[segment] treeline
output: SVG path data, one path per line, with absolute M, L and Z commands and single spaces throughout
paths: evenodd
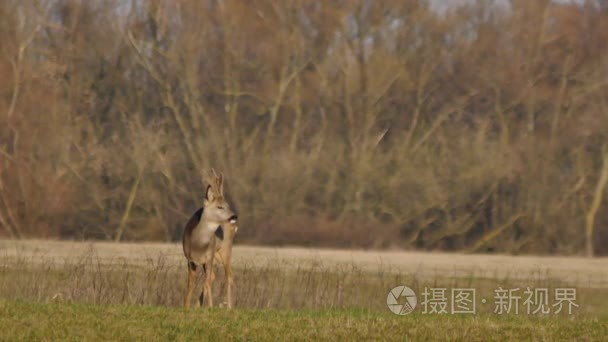
M 187 219 L 203 202 L 202 170 L 212 167 L 226 174 L 229 191 L 241 217 L 240 242 L 324 246 L 573 254 L 608 252 L 608 212 L 604 188 L 608 175 L 608 9 L 604 0 L 574 4 L 519 0 L 504 2 L 479 1 L 460 6 L 432 5 L 422 1 L 134 0 L 130 1 L 34 0 L 5 0 L 0 3 L 0 235 L 15 238 L 37 237 L 168 241 L 179 237 Z

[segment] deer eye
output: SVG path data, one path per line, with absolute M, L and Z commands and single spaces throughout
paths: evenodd
M 222 206 L 218 206 L 218 209 L 222 210 L 225 208 Z

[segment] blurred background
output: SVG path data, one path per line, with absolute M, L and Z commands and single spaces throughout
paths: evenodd
M 608 255 L 608 214 L 605 187 L 608 177 L 608 1 L 436 1 L 170 0 L 1 0 L 0 5 L 0 237 L 8 238 L 97 239 L 119 241 L 177 241 L 189 216 L 203 204 L 202 170 L 212 167 L 226 175 L 228 191 L 242 221 L 236 243 L 354 248 L 393 248 L 479 252 Z

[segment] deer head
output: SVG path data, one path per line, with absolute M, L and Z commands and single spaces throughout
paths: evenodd
M 233 223 L 237 223 L 237 217 L 231 209 L 229 204 L 226 200 L 224 194 L 223 182 L 224 180 L 223 174 L 218 175 L 214 169 L 213 169 L 207 173 L 206 177 L 207 185 L 204 203 L 204 215 L 208 220 L 222 224 L 228 222 Z

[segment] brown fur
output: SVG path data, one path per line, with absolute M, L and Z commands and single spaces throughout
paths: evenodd
M 222 259 L 227 278 L 227 296 L 231 305 L 231 294 L 232 272 L 230 265 L 231 249 L 233 236 L 229 232 L 233 229 L 225 229 L 231 237 L 228 250 L 222 248 L 225 244 L 217 239 L 216 234 L 220 226 L 235 227 L 237 218 L 224 198 L 223 185 L 223 175 L 217 175 L 213 170 L 208 177 L 208 185 L 203 207 L 197 210 L 187 223 L 184 230 L 182 242 L 184 255 L 187 259 L 188 273 L 187 289 L 184 300 L 184 308 L 189 307 L 191 297 L 195 284 L 197 268 L 201 264 L 204 274 L 204 282 L 202 291 L 197 305 L 202 307 L 205 296 L 209 307 L 213 306 L 212 291 L 212 286 L 215 276 L 213 269 L 214 258 L 218 255 L 218 259 Z

